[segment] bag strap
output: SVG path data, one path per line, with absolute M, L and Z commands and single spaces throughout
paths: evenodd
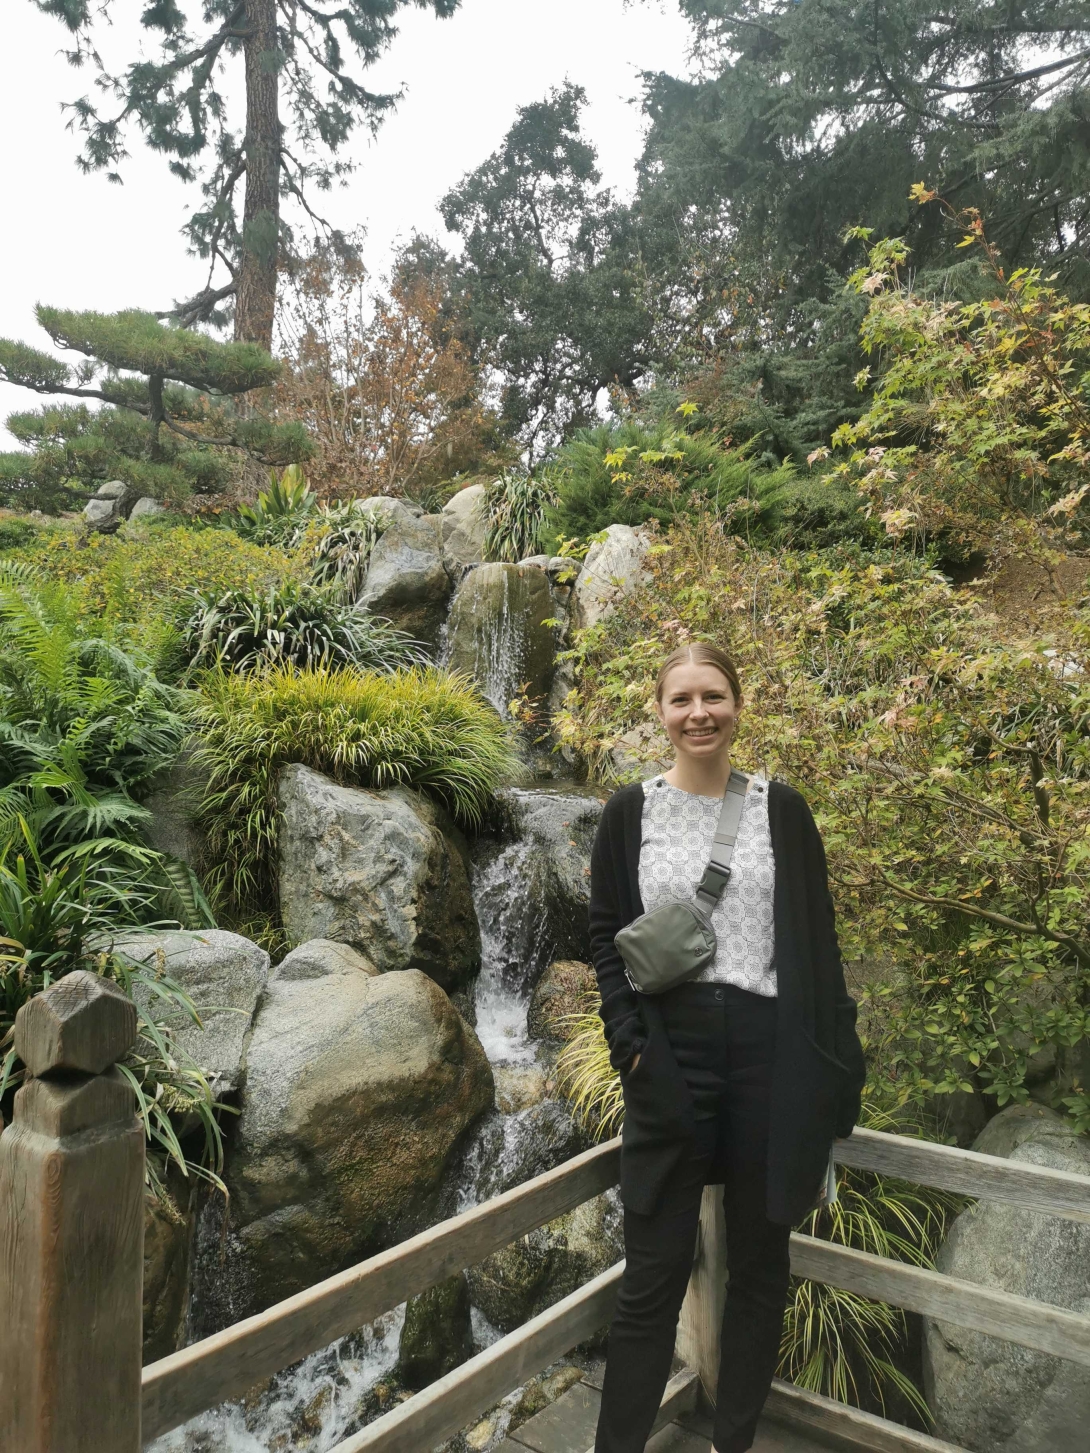
M 731 872 L 730 866 L 745 801 L 752 782 L 747 774 L 733 769 L 727 785 L 714 838 L 710 860 L 696 891 L 696 898 L 703 911 L 710 916 L 727 886 Z

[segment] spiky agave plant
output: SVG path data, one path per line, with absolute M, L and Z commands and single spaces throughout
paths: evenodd
M 930 1417 L 924 1397 L 901 1366 L 908 1328 L 902 1310 L 842 1289 L 802 1279 L 793 1279 L 780 1353 L 780 1374 L 802 1387 L 857 1406 L 886 1410 L 889 1397 L 901 1397 L 925 1423 Z M 947 1193 L 841 1167 L 838 1172 L 838 1201 L 810 1214 L 800 1230 L 837 1244 L 921 1266 L 932 1266 L 950 1216 L 962 1208 L 964 1201 Z M 575 1012 L 554 1021 L 565 1043 L 557 1063 L 558 1086 L 585 1128 L 600 1139 L 617 1133 L 623 1121 L 624 1106 L 619 1074 L 611 1067 L 596 994 L 583 997 Z M 912 1128 L 866 1101 L 859 1122 L 868 1128 L 905 1133 Z
M 274 544 L 290 546 L 296 543 L 317 505 L 317 496 L 309 489 L 303 471 L 297 463 L 284 468 L 280 478 L 271 472 L 269 490 L 260 492 L 253 505 L 243 504 L 239 508 L 235 525 L 238 534 L 259 544 Z

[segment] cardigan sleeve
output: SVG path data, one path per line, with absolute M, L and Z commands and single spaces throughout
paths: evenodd
M 808 804 L 803 801 L 804 816 L 811 845 L 823 912 L 827 916 L 828 939 L 831 949 L 834 1002 L 834 1051 L 837 1058 L 851 1072 L 851 1080 L 842 1105 L 836 1131 L 838 1138 L 845 1138 L 850 1135 L 858 1117 L 861 1103 L 861 1095 L 866 1079 L 866 1065 L 864 1053 L 856 1031 L 857 1003 L 847 991 L 835 922 L 835 912 L 828 881 L 827 860 L 821 835 Z
M 592 956 L 601 998 L 600 1012 L 610 1053 L 610 1063 L 616 1070 L 626 1070 L 645 1044 L 646 1034 L 637 996 L 625 976 L 623 961 L 614 941 L 614 935 L 632 919 L 626 908 L 630 896 L 623 881 L 626 863 L 621 805 L 615 797 L 605 806 L 592 852 L 589 917 Z

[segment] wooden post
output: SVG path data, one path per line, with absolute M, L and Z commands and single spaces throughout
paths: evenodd
M 0 1447 L 26 1453 L 140 1453 L 144 1134 L 130 1086 L 114 1066 L 136 1040 L 136 1007 L 113 983 L 81 970 L 65 977 L 19 1009 L 15 1027 L 15 1047 L 31 1076 L 17 1094 L 12 1125 L 0 1137 Z
M 714 1407 L 718 1379 L 722 1319 L 726 1295 L 726 1239 L 722 1184 L 704 1187 L 692 1274 L 680 1314 L 675 1354 L 698 1374 L 706 1404 Z

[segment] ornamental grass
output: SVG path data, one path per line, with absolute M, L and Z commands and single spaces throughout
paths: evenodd
M 215 898 L 236 911 L 261 910 L 276 902 L 278 823 L 277 784 L 283 766 L 300 763 L 349 786 L 381 788 L 404 786 L 426 791 L 466 827 L 477 824 L 496 789 L 514 772 L 515 761 L 502 721 L 466 678 L 431 668 L 415 668 L 389 674 L 284 666 L 250 677 L 216 673 L 202 681 L 203 699 L 196 711 L 199 740 L 197 756 L 209 779 L 199 816 L 206 833 L 211 867 L 209 882 Z

